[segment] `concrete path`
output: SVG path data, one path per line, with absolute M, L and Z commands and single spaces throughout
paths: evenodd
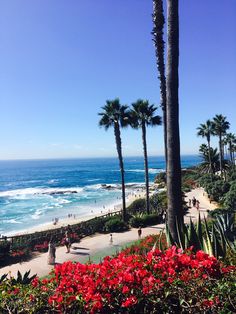
M 62 263 L 69 260 L 77 262 L 83 262 L 100 251 L 109 250 L 113 246 L 121 246 L 128 242 L 134 241 L 138 239 L 137 229 L 130 229 L 132 230 L 122 233 L 113 233 L 113 243 L 110 245 L 110 238 L 109 234 L 97 234 L 84 238 L 78 243 L 74 243 L 72 246 L 71 252 L 67 254 L 65 247 L 58 247 L 56 251 L 56 263 Z M 15 276 L 18 270 L 23 273 L 31 269 L 31 275 L 36 273 L 40 277 L 47 276 L 54 266 L 47 265 L 47 261 L 48 253 L 42 253 L 29 261 L 4 267 L 0 269 L 0 275 L 10 272 L 11 276 Z M 187 224 L 189 220 L 190 215 L 192 220 L 196 220 L 200 211 L 201 217 L 207 216 L 207 210 L 211 210 L 215 208 L 216 204 L 211 204 L 204 192 L 203 188 L 197 188 L 186 194 L 186 201 L 193 198 L 193 196 L 200 201 L 200 207 L 199 211 L 195 208 L 191 207 L 185 218 Z M 163 224 L 145 228 L 142 229 L 142 237 L 152 234 L 157 234 L 164 228 Z
M 202 220 L 204 216 L 207 217 L 207 212 L 210 210 L 214 210 L 217 206 L 217 204 L 212 202 L 211 204 L 210 201 L 206 193 L 203 188 L 197 188 L 185 194 L 187 195 L 185 199 L 187 203 L 187 205 L 190 198 L 192 200 L 193 197 L 195 197 L 197 201 L 198 199 L 200 203 L 199 211 L 196 207 L 191 206 L 188 213 L 185 216 L 184 221 L 187 223 L 189 223 L 190 218 L 194 221 L 196 221 L 198 218 L 199 212 L 200 214 L 200 216 Z

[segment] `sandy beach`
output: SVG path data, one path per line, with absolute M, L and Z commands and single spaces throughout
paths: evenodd
M 94 255 L 100 251 L 108 250 L 109 251 L 111 247 L 108 234 L 95 234 L 95 235 L 83 238 L 79 243 L 74 243 L 72 247 L 71 253 L 67 254 L 65 247 L 58 247 L 56 251 L 56 263 L 62 263 L 69 260 L 76 262 L 85 262 L 89 257 Z M 37 273 L 39 277 L 47 276 L 54 266 L 47 265 L 47 259 L 48 253 L 43 253 L 38 255 L 29 261 L 4 267 L 0 269 L 0 275 L 11 272 L 12 277 L 16 275 L 18 270 L 23 273 L 31 269 L 31 274 Z M 200 207 L 199 211 L 195 207 L 191 207 L 185 218 L 185 222 L 188 223 L 190 218 L 194 221 L 197 219 L 200 211 L 201 218 L 208 215 L 208 211 L 215 209 L 217 205 L 210 202 L 202 188 L 197 188 L 186 194 L 186 201 L 194 196 L 200 203 Z M 128 242 L 138 240 L 137 229 L 132 228 L 131 230 L 121 233 L 113 233 L 113 246 L 118 248 Z M 165 227 L 162 223 L 158 225 L 154 225 L 143 229 L 142 237 L 152 234 L 157 234 Z
M 63 218 L 59 218 L 57 223 L 55 224 L 53 221 L 48 223 L 42 224 L 28 229 L 23 231 L 6 234 L 8 236 L 15 235 L 28 234 L 47 230 L 51 230 L 72 225 L 77 224 L 83 221 L 87 221 L 87 220 L 107 214 L 115 212 L 120 211 L 122 207 L 121 203 L 119 203 L 119 204 L 111 206 L 107 209 L 106 208 L 101 210 L 100 212 L 91 210 L 91 212 L 84 216 L 72 215 L 71 217 Z M 126 201 L 126 206 L 128 206 L 136 199 L 145 197 L 145 189 L 143 188 L 137 188 L 139 189 L 134 189 L 130 190 L 127 194 Z M 149 188 L 153 188 L 154 184 L 149 186 L 151 187 Z

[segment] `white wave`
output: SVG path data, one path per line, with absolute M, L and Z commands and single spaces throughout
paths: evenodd
M 162 171 L 161 169 L 152 168 L 148 168 L 150 169 L 148 170 L 150 174 L 156 174 Z M 139 173 L 143 173 L 146 171 L 143 169 L 128 169 L 130 170 L 126 170 L 126 172 L 134 172 Z
M 140 173 L 144 173 L 144 170 L 142 169 L 128 169 L 130 170 L 125 170 L 125 172 L 133 172 Z
M 73 202 L 66 199 L 58 199 L 58 204 L 67 204 Z
M 19 224 L 23 223 L 14 219 L 4 219 L 6 220 L 2 220 L 2 223 L 10 224 L 8 223 L 15 224 Z
M 99 181 L 101 179 L 99 178 L 97 179 L 89 179 L 86 181 L 91 182 Z
M 50 184 L 58 182 L 58 180 L 56 179 L 52 179 L 50 180 L 46 183 Z
M 163 169 L 149 168 L 149 173 L 152 174 L 156 174 L 161 172 L 162 170 Z
M 47 188 L 44 187 L 40 188 L 28 188 L 22 189 L 10 190 L 2 192 L 0 192 L 0 197 L 11 197 L 31 195 L 42 195 L 46 194 L 50 195 L 59 194 L 66 194 L 79 193 L 83 191 L 83 188 L 74 187 L 68 188 Z
M 44 212 L 42 209 L 37 209 L 33 215 L 31 215 L 31 218 L 35 220 L 38 220 L 40 217 Z
M 92 185 L 88 185 L 84 187 L 86 190 L 98 190 L 102 188 L 102 185 L 100 184 L 96 184 Z

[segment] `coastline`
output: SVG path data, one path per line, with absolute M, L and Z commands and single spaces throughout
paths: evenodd
M 131 229 L 131 230 L 120 233 L 113 233 L 113 244 L 111 245 L 109 238 L 109 234 L 95 234 L 81 239 L 78 243 L 74 243 L 70 254 L 66 254 L 66 250 L 64 246 L 57 247 L 56 254 L 56 262 L 61 263 L 68 261 L 84 263 L 90 260 L 91 257 L 98 252 L 109 250 L 113 247 L 114 249 L 118 249 L 123 245 L 132 241 L 139 240 L 136 227 Z M 25 273 L 26 271 L 31 270 L 31 275 L 36 273 L 40 277 L 46 276 L 50 273 L 54 266 L 48 265 L 47 262 L 48 252 L 45 253 L 41 253 L 32 258 L 31 260 L 20 263 L 18 263 L 0 268 L 0 276 L 9 273 L 13 276 L 17 276 L 17 272 Z M 194 196 L 200 200 L 200 208 L 199 212 L 195 207 L 191 207 L 185 218 L 185 222 L 188 223 L 191 216 L 192 221 L 196 221 L 200 212 L 202 218 L 208 214 L 208 211 L 213 210 L 216 206 L 216 204 L 212 204 L 207 197 L 202 188 L 195 188 L 186 194 L 186 200 Z M 142 237 L 149 235 L 158 233 L 165 228 L 165 224 L 159 224 L 148 227 L 142 229 Z
M 44 231 L 56 229 L 68 226 L 69 225 L 75 225 L 83 221 L 86 221 L 107 214 L 116 212 L 121 210 L 122 206 L 120 200 L 111 204 L 110 204 L 108 209 L 104 209 L 100 211 L 95 211 L 91 210 L 91 212 L 86 215 L 82 215 L 74 218 L 73 214 L 72 217 L 59 218 L 58 222 L 55 225 L 53 222 L 43 223 L 45 224 L 40 224 L 36 226 L 15 232 L 11 232 L 3 234 L 8 237 L 15 236 L 16 236 L 34 233 Z M 136 199 L 145 197 L 145 188 L 140 186 L 139 188 L 131 189 L 130 188 L 128 194 L 127 192 L 126 201 L 126 206 L 128 206 Z M 150 185 L 150 189 L 152 189 L 155 185 L 156 184 L 152 183 Z

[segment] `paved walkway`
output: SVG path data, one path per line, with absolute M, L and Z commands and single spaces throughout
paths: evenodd
M 111 247 L 109 234 L 97 234 L 84 238 L 78 243 L 73 244 L 71 252 L 67 254 L 65 247 L 58 247 L 56 251 L 56 263 L 62 263 L 69 260 L 79 262 L 83 262 L 100 251 L 109 250 Z M 12 276 L 16 276 L 18 270 L 23 273 L 31 269 L 31 275 L 36 273 L 40 277 L 47 276 L 54 266 L 47 265 L 47 261 L 48 253 L 43 253 L 34 258 L 29 261 L 4 267 L 0 269 L 0 275 L 10 272 Z M 199 200 L 201 217 L 205 214 L 207 217 L 207 210 L 212 210 L 217 206 L 210 203 L 207 197 L 203 194 L 205 190 L 198 188 L 186 194 L 186 201 L 194 196 Z M 113 233 L 113 242 L 112 246 L 119 246 L 131 241 L 134 241 L 138 239 L 137 229 L 130 229 L 132 230 L 122 233 Z M 143 228 L 142 237 L 152 234 L 156 234 L 160 232 L 160 230 L 164 228 L 163 224 L 157 225 L 151 227 Z M 189 211 L 184 220 L 188 223 L 190 215 L 194 221 L 198 216 L 198 210 L 192 207 Z

